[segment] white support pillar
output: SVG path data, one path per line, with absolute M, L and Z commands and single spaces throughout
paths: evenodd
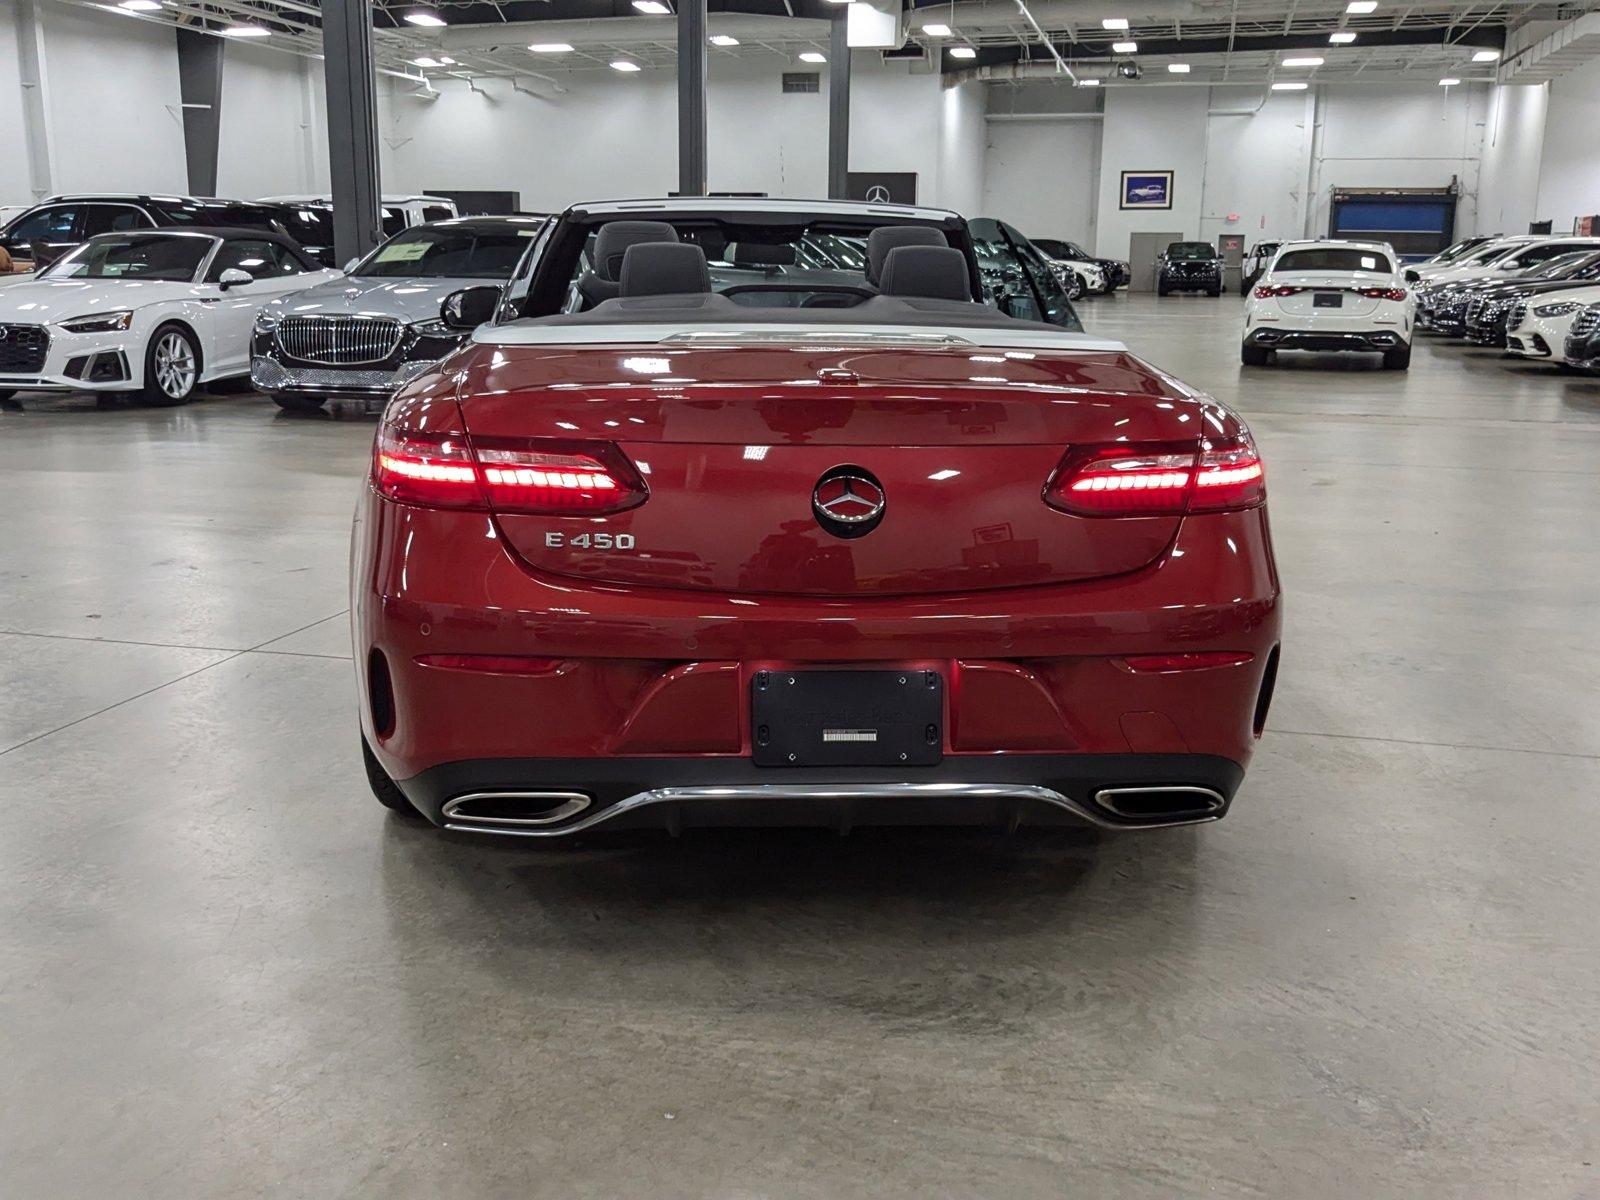
M 14 0 L 18 69 L 26 150 L 27 183 L 34 201 L 43 199 L 57 191 L 53 163 L 53 138 L 51 129 L 45 49 L 35 0 Z

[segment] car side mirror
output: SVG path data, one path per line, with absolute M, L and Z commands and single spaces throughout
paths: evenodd
M 1415 269 L 1406 269 L 1403 276 L 1406 281 L 1412 283 L 1416 283 L 1420 281 L 1420 275 Z
M 219 285 L 223 292 L 233 287 L 247 285 L 255 282 L 255 278 L 250 273 L 239 268 L 227 268 L 220 273 L 219 280 Z
M 502 287 L 478 285 L 461 289 L 448 295 L 440 306 L 440 320 L 450 329 L 465 333 L 469 333 L 493 318 L 498 307 L 502 291 Z

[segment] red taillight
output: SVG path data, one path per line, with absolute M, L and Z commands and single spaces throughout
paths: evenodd
M 615 444 L 531 439 L 481 439 L 471 445 L 461 432 L 418 431 L 385 421 L 379 428 L 374 449 L 373 482 L 378 491 L 390 499 L 412 505 L 540 514 L 604 514 L 622 511 L 644 502 L 648 493 L 641 477 Z
M 1407 297 L 1406 289 L 1376 288 L 1361 289 L 1359 293 L 1364 298 L 1395 301 L 1404 301 Z
M 465 654 L 426 654 L 416 656 L 414 661 L 419 665 L 432 668 L 497 674 L 542 675 L 555 673 L 565 660 L 545 657 Z
M 1254 655 L 1249 652 L 1191 652 L 1170 654 L 1126 656 L 1116 661 L 1130 671 L 1137 673 L 1167 673 L 1211 669 L 1241 665 L 1252 661 Z
M 1204 444 L 1198 451 L 1193 446 L 1118 444 L 1088 447 L 1069 452 L 1046 487 L 1044 500 L 1053 507 L 1084 516 L 1140 516 L 1179 515 L 1187 511 L 1218 511 L 1253 507 L 1264 501 L 1264 470 L 1252 442 L 1246 434 L 1241 438 Z
M 1297 287 L 1279 285 L 1281 286 L 1259 286 L 1254 289 L 1255 298 L 1262 298 L 1283 297 L 1298 294 L 1306 289 Z

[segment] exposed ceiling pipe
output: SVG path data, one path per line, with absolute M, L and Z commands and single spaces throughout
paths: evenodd
M 1024 11 L 1035 28 L 1063 30 L 1071 24 L 1094 23 L 1108 17 L 1126 17 L 1137 26 L 1142 18 L 1177 19 L 1200 15 L 1195 0 L 1098 0 L 1034 0 Z M 959 0 L 947 9 L 950 25 L 963 32 L 1015 26 L 1019 5 L 1012 0 Z
M 412 39 L 446 52 L 463 51 L 493 47 L 523 47 L 538 43 L 567 43 L 576 46 L 676 45 L 676 21 L 658 17 L 618 17 L 574 20 L 552 20 L 471 26 L 454 26 L 439 31 L 437 36 Z M 708 21 L 708 33 L 733 35 L 743 41 L 794 42 L 826 41 L 829 31 L 829 21 L 743 14 L 712 13 Z
M 1055 61 L 1058 72 L 1065 73 L 1076 85 L 1077 77 L 1056 49 L 1029 9 L 1025 0 L 1015 0 L 1018 9 Z

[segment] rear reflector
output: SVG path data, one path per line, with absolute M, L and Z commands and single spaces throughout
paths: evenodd
M 1131 516 L 1176 515 L 1192 511 L 1218 511 L 1253 507 L 1264 501 L 1264 470 L 1252 442 L 1247 435 L 1237 439 L 1204 443 L 1198 453 L 1193 446 L 1118 444 L 1083 447 L 1069 452 L 1046 487 L 1044 500 L 1053 507 L 1084 516 Z
M 1254 658 L 1251 652 L 1193 652 L 1172 654 L 1127 656 L 1117 660 L 1130 671 L 1137 673 L 1167 673 L 1210 669 L 1241 665 L 1249 662 Z
M 565 660 L 545 657 L 459 654 L 426 654 L 417 656 L 414 661 L 419 665 L 433 668 L 497 674 L 536 675 L 552 674 L 557 671 Z

